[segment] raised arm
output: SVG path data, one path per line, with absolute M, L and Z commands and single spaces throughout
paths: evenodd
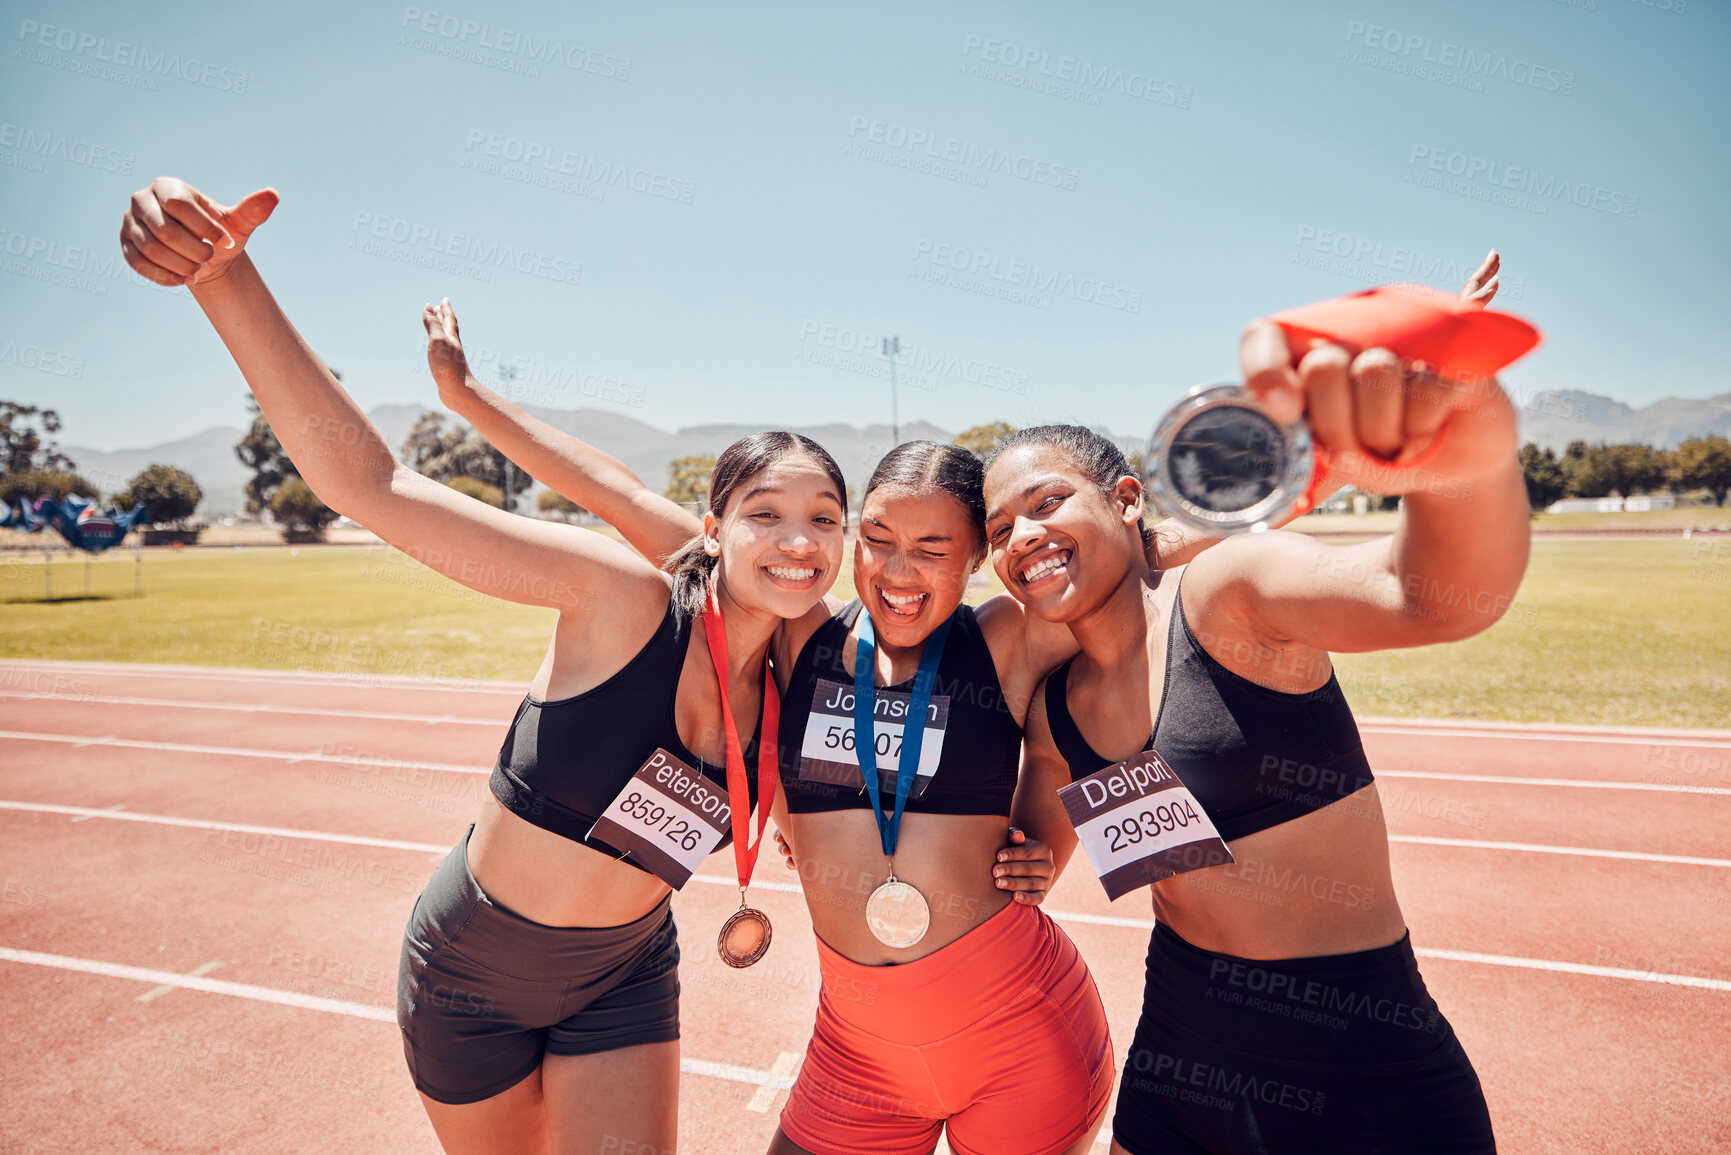
M 232 208 L 219 205 L 180 180 L 162 177 L 134 196 L 120 235 L 127 260 L 141 275 L 159 284 L 186 284 L 231 353 L 291 461 L 320 500 L 426 565 L 477 591 L 516 602 L 554 607 L 579 619 L 592 619 L 600 608 L 635 592 L 652 601 L 661 578 L 640 558 L 604 535 L 518 517 L 474 500 L 401 466 L 373 425 L 288 320 L 244 250 L 248 237 L 272 214 L 279 198 L 273 190 L 257 191 Z
M 688 510 L 649 488 L 635 473 L 611 455 L 524 412 L 511 401 L 477 381 L 463 360 L 440 359 L 430 344 L 429 360 L 442 402 L 515 463 L 538 480 L 618 529 L 627 541 L 658 567 L 702 530 L 702 521 Z M 452 340 L 457 340 L 457 322 L 447 297 L 439 306 L 426 306 L 434 324 L 448 330 Z
M 1463 640 L 1489 627 L 1509 608 L 1524 573 L 1529 549 L 1529 506 L 1518 460 L 1515 409 L 1496 380 L 1452 382 L 1414 373 L 1386 350 L 1368 350 L 1353 358 L 1337 345 L 1314 348 L 1294 367 L 1286 336 L 1277 326 L 1262 323 L 1247 329 L 1240 351 L 1247 382 L 1273 409 L 1302 407 L 1338 478 L 1368 492 L 1404 495 L 1402 518 L 1394 536 L 1359 545 L 1332 546 L 1299 534 L 1276 532 L 1236 539 L 1202 555 L 1188 569 L 1185 607 L 1198 606 L 1215 633 L 1243 632 L 1275 649 L 1353 652 Z

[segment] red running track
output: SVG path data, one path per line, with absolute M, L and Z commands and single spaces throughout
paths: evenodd
M 496 749 L 523 687 L 111 664 L 0 662 L 0 1018 L 7 1026 L 0 1071 L 8 1108 L 0 1151 L 437 1152 L 405 1070 L 392 1010 L 399 936 L 417 892 L 476 811 Z M 1389 816 L 1398 895 L 1430 986 L 1476 1061 L 1505 1152 L 1722 1152 L 1731 1149 L 1731 963 L 1731 733 L 1366 721 L 1362 725 Z M 778 928 L 771 957 L 749 972 L 731 972 L 703 948 L 684 952 L 681 1151 L 725 1155 L 764 1150 L 808 1034 L 819 985 L 813 943 L 798 891 L 771 862 L 752 893 Z M 1120 1051 L 1135 1022 L 1150 913 L 1145 894 L 1110 903 L 1080 870 L 1067 876 L 1045 903 L 1083 949 L 1102 991 Z M 714 862 L 674 900 L 688 943 L 704 943 L 735 902 L 727 863 Z

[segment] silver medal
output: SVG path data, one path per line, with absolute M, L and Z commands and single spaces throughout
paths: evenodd
M 1144 485 L 1160 511 L 1212 535 L 1264 531 L 1296 510 L 1302 512 L 1315 465 L 1309 429 L 1302 421 L 1284 426 L 1273 420 L 1249 390 L 1237 385 L 1197 386 L 1161 420 L 1144 454 Z
M 872 892 L 866 906 L 866 917 L 869 930 L 878 941 L 893 948 L 912 947 L 922 940 L 929 926 L 930 914 L 928 905 L 922 894 L 913 886 L 892 876 Z

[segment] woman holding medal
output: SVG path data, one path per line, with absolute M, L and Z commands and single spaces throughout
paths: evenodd
M 179 180 L 162 177 L 134 196 L 120 233 L 127 262 L 153 283 L 187 286 L 228 348 L 300 473 L 321 499 L 433 568 L 483 594 L 559 610 L 551 645 L 510 730 L 478 821 L 435 872 L 408 922 L 399 977 L 399 1014 L 407 1059 L 440 1142 L 448 1152 L 604 1151 L 609 1141 L 651 1151 L 674 1148 L 678 1094 L 678 945 L 668 898 L 706 853 L 733 836 L 742 902 L 717 944 L 728 961 L 747 966 L 768 946 L 768 920 L 746 905 L 744 891 L 777 785 L 777 688 L 766 666 L 772 635 L 819 603 L 840 569 L 846 489 L 836 464 L 818 445 L 791 433 L 763 433 L 732 445 L 718 459 L 701 533 L 670 559 L 665 573 L 601 534 L 505 514 L 406 469 L 284 315 L 243 248 L 278 203 L 270 189 L 225 208 Z M 442 381 L 467 372 L 449 304 L 424 311 L 432 372 Z M 762 718 L 758 735 L 744 744 L 734 722 Z
M 1276 424 L 1306 414 L 1338 480 L 1405 498 L 1399 532 L 1366 545 L 1335 546 L 1276 531 L 1235 537 L 1174 573 L 1153 572 L 1141 552 L 1142 488 L 1114 446 L 1079 426 L 1031 428 L 1007 439 L 987 468 L 988 525 L 1000 578 L 1035 616 L 1071 627 L 1082 653 L 1049 676 L 1030 710 L 1017 822 L 1053 846 L 1060 870 L 1081 839 L 1111 895 L 1151 881 L 1156 916 L 1141 1020 L 1125 1059 L 1114 1126 L 1114 1152 L 1493 1152 L 1489 1114 L 1473 1067 L 1422 982 L 1392 884 L 1386 829 L 1357 729 L 1328 659 L 1330 650 L 1359 652 L 1460 640 L 1491 626 L 1511 600 L 1527 563 L 1528 513 L 1511 405 L 1494 379 L 1451 383 L 1375 348 L 1352 356 L 1336 344 L 1290 345 L 1285 330 L 1264 323 L 1248 329 L 1240 352 L 1246 383 Z

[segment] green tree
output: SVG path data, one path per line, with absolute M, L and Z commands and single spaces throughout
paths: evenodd
M 716 456 L 705 454 L 676 459 L 670 462 L 668 486 L 664 492 L 666 497 L 676 502 L 693 508 L 700 513 L 706 509 L 710 477 L 716 464 Z
M 588 511 L 560 493 L 547 488 L 537 497 L 537 510 L 543 514 L 550 514 L 567 523 L 574 522 L 576 518 L 586 515 Z
M 1017 431 L 1016 427 L 1004 422 L 1000 421 L 971 428 L 958 435 L 951 443 L 973 453 L 982 460 L 988 455 L 1006 438 Z
M 267 507 L 274 511 L 273 497 L 287 479 L 300 477 L 297 468 L 284 451 L 256 399 L 249 394 L 246 400 L 251 419 L 248 429 L 234 448 L 240 462 L 254 472 L 246 487 L 246 509 L 249 514 L 257 514 Z
M 1541 449 L 1537 444 L 1529 442 L 1521 447 L 1519 457 L 1530 505 L 1534 511 L 1543 510 L 1563 496 L 1567 488 L 1567 478 L 1561 464 L 1553 451 L 1548 448 Z
M 469 475 L 459 475 L 453 477 L 445 483 L 449 487 L 465 495 L 497 508 L 503 508 L 503 494 L 500 488 L 487 484 Z
M 419 418 L 400 448 L 400 457 L 409 467 L 435 480 L 447 483 L 457 477 L 467 477 L 499 490 L 503 496 L 507 480 L 510 484 L 510 501 L 503 508 L 515 509 L 515 498 L 534 485 L 534 479 L 521 469 L 511 468 L 504 454 L 473 429 L 459 425 L 448 431 L 443 428 L 444 414 L 429 411 Z
M 1660 487 L 1665 479 L 1667 462 L 1665 453 L 1649 445 L 1632 443 L 1605 447 L 1606 466 L 1614 490 L 1621 496 L 1652 492 Z
M 1614 487 L 1615 478 L 1610 468 L 1605 446 L 1589 446 L 1584 440 L 1569 442 L 1560 461 L 1566 479 L 1567 495 L 1575 497 L 1594 498 L 1608 496 Z
M 96 500 L 99 496 L 97 490 L 79 474 L 57 470 L 29 470 L 24 472 L 0 474 L 0 503 L 9 505 L 20 499 L 47 497 L 59 500 L 74 494 Z
M 340 515 L 327 507 L 298 475 L 293 475 L 279 483 L 269 500 L 269 507 L 272 513 L 286 527 L 285 537 L 295 534 L 315 534 L 321 539 L 327 526 Z
M 56 411 L 9 401 L 0 401 L 0 475 L 37 472 L 71 473 L 76 470 L 75 462 L 61 454 L 52 437 L 61 429 L 61 420 Z
M 191 474 L 172 466 L 151 464 L 132 478 L 126 491 L 116 497 L 116 504 L 128 508 L 141 503 L 146 508 L 145 519 L 151 525 L 173 523 L 176 528 L 182 528 L 185 520 L 193 515 L 204 494 Z
M 1717 505 L 1723 506 L 1731 489 L 1731 439 L 1711 433 L 1703 437 L 1691 438 L 1682 442 L 1676 451 L 1673 460 L 1674 475 L 1684 489 L 1706 489 L 1710 491 Z

